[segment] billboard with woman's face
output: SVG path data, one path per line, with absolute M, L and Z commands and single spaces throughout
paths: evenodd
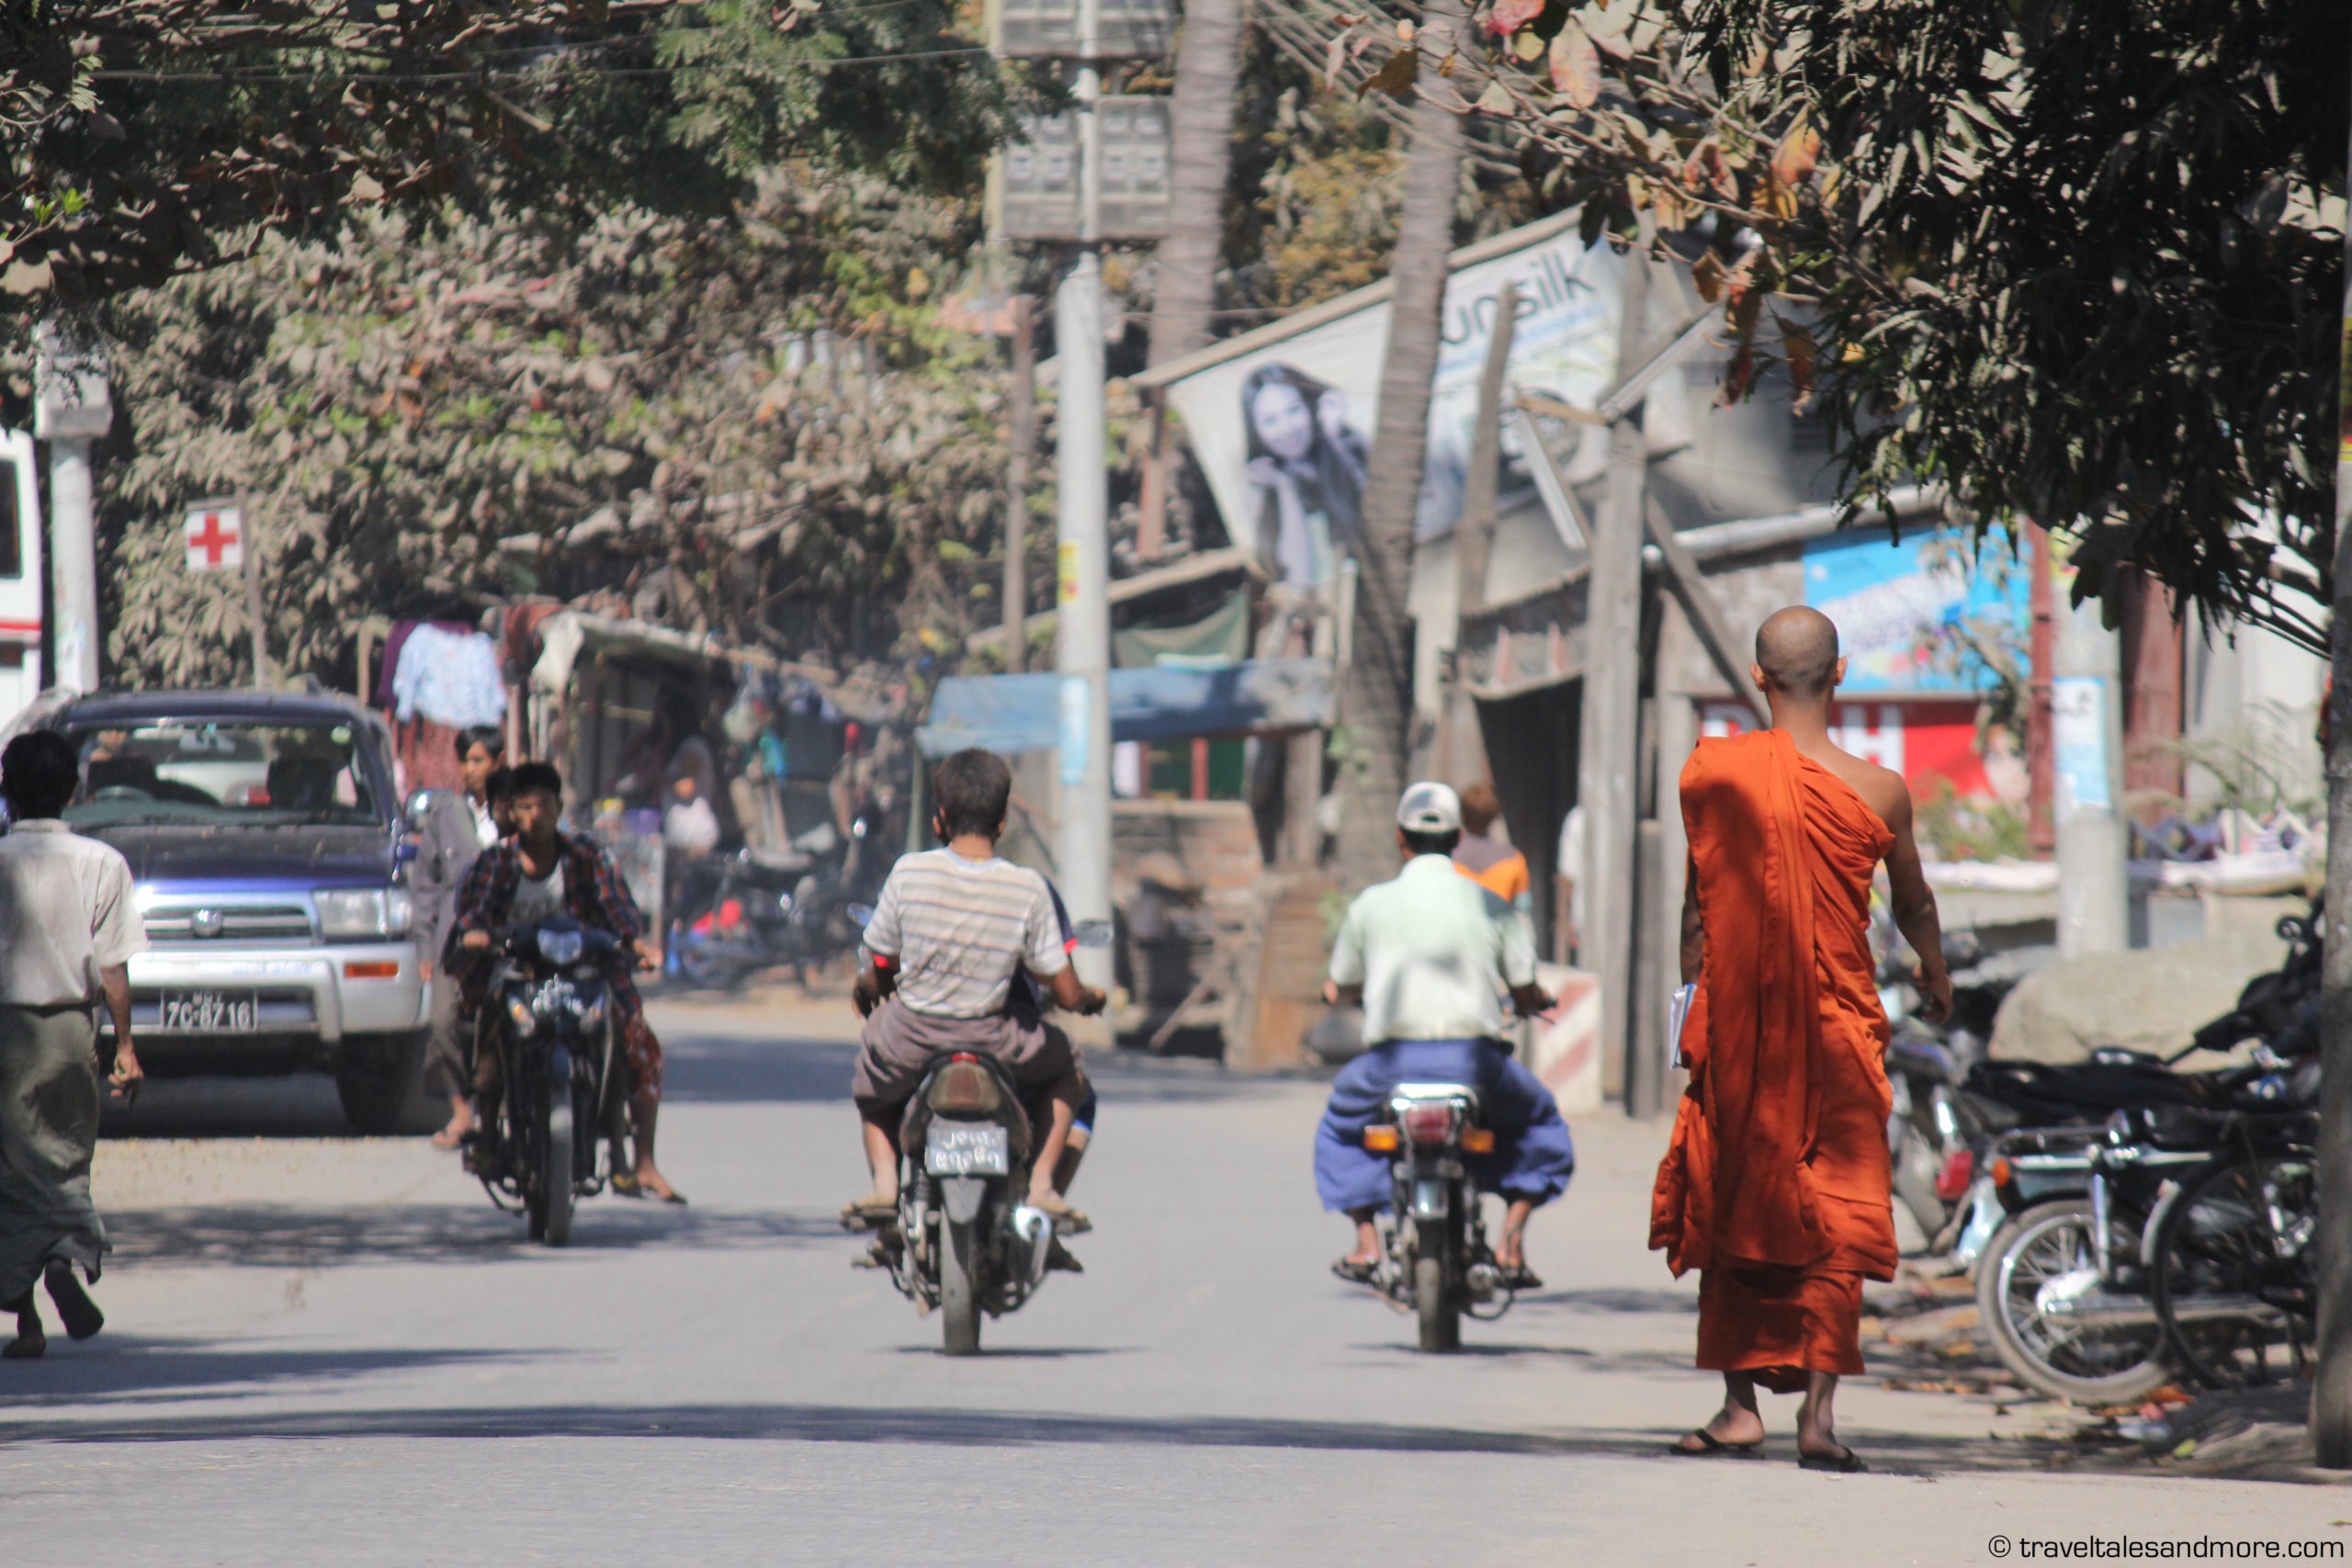
M 1283 583 L 1308 589 L 1333 581 L 1338 560 L 1355 552 L 1361 537 L 1362 501 L 1367 447 L 1366 437 L 1349 424 L 1346 395 L 1291 365 L 1272 362 L 1249 371 L 1240 393 L 1247 453 L 1246 471 L 1254 504 L 1236 541 L 1254 546 Z
M 1257 549 L 1281 581 L 1306 590 L 1329 581 L 1361 542 L 1363 492 L 1386 338 L 1389 302 L 1375 297 L 1351 311 L 1337 300 L 1303 328 L 1268 328 L 1234 341 L 1227 356 L 1168 385 L 1168 395 L 1214 493 L 1232 542 Z M 1424 538 L 1448 532 L 1458 514 L 1477 413 L 1478 384 L 1504 283 L 1516 283 L 1519 294 L 1509 376 L 1514 384 L 1589 407 L 1614 379 L 1619 260 L 1605 244 L 1588 252 L 1569 221 L 1554 219 L 1480 248 L 1487 254 L 1453 271 L 1444 298 L 1439 362 L 1433 381 L 1417 532 Z

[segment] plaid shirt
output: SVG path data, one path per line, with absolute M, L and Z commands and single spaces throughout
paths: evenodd
M 635 1016 L 642 1008 L 631 976 L 636 957 L 628 945 L 644 933 L 644 919 L 610 859 L 592 839 L 558 834 L 568 913 L 582 926 L 610 932 L 623 943 L 605 965 L 617 1010 L 625 1017 Z M 455 930 L 458 940 L 472 931 L 494 933 L 507 924 L 525 872 L 519 841 L 508 838 L 483 851 L 474 861 L 458 894 Z M 462 983 L 468 1009 L 478 1008 L 490 966 L 479 961 L 469 964 Z

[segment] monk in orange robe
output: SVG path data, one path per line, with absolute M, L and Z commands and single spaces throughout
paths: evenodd
M 1796 606 L 1773 615 L 1758 631 L 1752 678 L 1769 701 L 1771 728 L 1699 744 L 1679 782 L 1691 856 L 1683 920 L 1681 977 L 1698 989 L 1680 1038 L 1692 1072 L 1654 1190 L 1650 1246 L 1666 1251 L 1671 1270 L 1702 1269 L 1697 1366 L 1724 1374 L 1724 1407 L 1673 1450 L 1694 1457 L 1754 1451 L 1765 1437 L 1756 1389 L 1805 1394 L 1797 1417 L 1800 1462 L 1807 1468 L 1863 1469 L 1835 1436 L 1832 1403 L 1839 1376 L 1862 1371 L 1859 1330 L 1863 1280 L 1891 1280 L 1897 1260 L 1885 1127 L 1892 1099 L 1882 1059 L 1889 1036 L 1866 932 L 1874 867 L 1887 863 L 1897 925 L 1918 955 L 1923 1017 L 1939 1021 L 1951 1005 L 1937 911 L 1912 835 L 1912 802 L 1901 776 L 1838 750 L 1828 734 L 1832 697 L 1846 671 L 1834 626 L 1816 611 Z

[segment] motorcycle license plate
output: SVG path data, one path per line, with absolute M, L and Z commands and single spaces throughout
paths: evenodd
M 1009 1174 L 1009 1142 L 1006 1130 L 999 1126 L 947 1126 L 935 1123 L 926 1135 L 924 1156 L 926 1172 L 933 1175 L 964 1176 L 983 1175 L 1003 1176 Z
M 254 1032 L 258 1027 L 258 1004 L 254 993 L 206 990 L 163 993 L 160 1000 L 159 1032 L 209 1034 Z

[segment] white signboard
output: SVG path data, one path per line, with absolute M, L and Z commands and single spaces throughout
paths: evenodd
M 243 562 L 243 525 L 240 507 L 232 501 L 200 502 L 190 507 L 186 515 L 187 566 L 190 573 L 242 569 Z
M 1363 487 L 1385 344 L 1390 306 L 1385 299 L 1204 368 L 1167 389 L 1235 543 L 1259 548 L 1284 581 L 1302 587 L 1328 581 L 1361 536 Z M 1418 532 L 1424 537 L 1449 530 L 1459 513 L 1477 412 L 1478 385 L 1501 286 L 1514 280 L 1521 292 L 1509 374 L 1515 385 L 1589 409 L 1615 383 L 1620 258 L 1604 243 L 1588 251 L 1573 226 L 1548 225 L 1526 247 L 1455 270 L 1444 296 L 1440 360 L 1434 382 Z M 1595 465 L 1605 458 L 1606 433 L 1596 429 Z

